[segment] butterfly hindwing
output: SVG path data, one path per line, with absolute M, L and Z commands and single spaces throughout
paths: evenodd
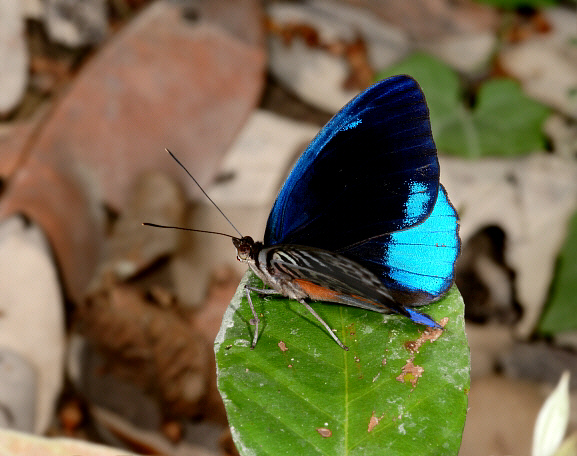
M 433 212 L 421 223 L 411 228 L 376 237 L 339 252 L 361 264 L 378 276 L 389 291 L 393 294 L 396 301 L 410 305 L 423 305 L 432 301 L 446 292 L 453 282 L 454 264 L 460 249 L 460 242 L 458 234 L 458 220 L 456 211 L 448 199 L 445 189 L 441 185 Z

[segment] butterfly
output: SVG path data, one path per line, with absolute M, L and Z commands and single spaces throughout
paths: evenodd
M 298 160 L 279 192 L 268 219 L 263 242 L 256 242 L 250 237 L 232 238 L 239 260 L 245 263 L 270 289 L 247 287 L 246 292 L 256 325 L 252 348 L 258 339 L 258 318 L 251 301 L 250 290 L 262 294 L 279 294 L 301 302 L 323 325 L 341 347 L 347 349 L 309 305 L 308 300 L 332 302 L 384 313 L 391 312 L 406 316 L 415 323 L 435 328 L 442 328 L 434 319 L 414 308 L 435 301 L 448 291 L 453 282 L 455 262 L 460 250 L 458 216 L 439 180 L 439 165 L 425 98 L 417 82 L 409 76 L 401 75 L 383 80 L 365 90 L 346 105 L 323 127 Z
M 407 75 L 399 75 L 380 81 L 359 94 L 340 110 L 320 131 L 297 161 L 278 194 L 268 218 L 263 242 L 255 242 L 250 236 L 242 236 L 226 216 L 202 189 L 204 193 L 238 233 L 240 237 L 231 236 L 239 261 L 246 263 L 268 288 L 246 286 L 245 290 L 255 327 L 251 349 L 257 344 L 259 320 L 251 299 L 251 291 L 262 295 L 279 294 L 302 303 L 344 350 L 348 349 L 309 304 L 310 300 L 342 304 L 383 313 L 398 313 L 421 325 L 442 329 L 434 319 L 414 308 L 436 301 L 445 294 L 453 283 L 455 262 L 460 250 L 458 215 L 439 180 L 439 165 L 425 98 L 417 82 Z M 199 184 L 171 152 L 173 157 L 198 185 Z

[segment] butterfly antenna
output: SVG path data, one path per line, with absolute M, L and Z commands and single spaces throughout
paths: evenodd
M 198 182 L 182 163 L 179 160 L 169 149 L 165 149 L 170 155 L 184 170 L 199 188 L 206 197 L 214 206 L 221 214 L 232 227 L 239 235 L 241 238 L 243 237 L 239 230 L 238 230 L 230 220 L 218 206 L 210 197 L 201 186 Z M 200 230 L 195 230 L 189 229 L 191 231 L 195 231 L 204 232 Z M 223 234 L 221 233 L 215 233 L 218 234 Z M 184 229 L 183 227 L 179 229 Z M 232 237 L 234 236 L 229 236 Z
M 146 222 L 145 222 L 141 225 L 154 227 L 158 228 L 162 228 L 175 229 L 179 230 L 197 232 L 220 235 L 235 239 L 235 236 L 234 236 L 224 233 L 212 231 L 196 229 L 187 228 L 183 227 L 172 226 L 162 225 Z

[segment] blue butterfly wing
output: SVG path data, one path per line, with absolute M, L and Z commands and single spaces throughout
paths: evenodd
M 458 216 L 447 196 L 446 190 L 441 185 L 432 213 L 421 223 L 408 229 L 381 235 L 338 252 L 358 262 L 377 275 L 394 296 L 396 302 L 409 305 L 423 305 L 435 300 L 449 289 L 453 281 L 455 262 L 460 250 L 460 240 L 458 234 Z
M 278 195 L 268 219 L 264 241 L 266 246 L 281 244 L 304 245 L 341 253 L 365 266 L 381 278 L 386 287 L 397 293 L 398 302 L 415 305 L 429 302 L 445 292 L 453 281 L 453 266 L 459 247 L 457 216 L 439 182 L 439 167 L 425 99 L 417 83 L 409 76 L 396 76 L 377 83 L 353 99 L 326 124 L 298 160 Z
M 377 235 L 407 228 L 424 220 L 432 212 L 439 186 L 439 167 L 425 100 L 418 84 L 409 76 L 396 76 L 377 83 L 356 97 L 338 112 L 323 128 L 300 157 L 280 191 L 269 216 L 264 239 L 265 245 L 288 244 L 299 244 L 335 251 Z

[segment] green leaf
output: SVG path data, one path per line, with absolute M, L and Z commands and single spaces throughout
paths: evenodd
M 247 282 L 260 286 L 253 274 L 247 272 L 225 314 L 215 345 L 218 386 L 225 404 L 234 440 L 241 455 L 365 455 L 369 454 L 404 455 L 457 455 L 466 415 L 470 364 L 469 349 L 464 331 L 463 302 L 455 286 L 441 300 L 422 309 L 438 321 L 448 318 L 445 329 L 435 342 L 423 341 L 424 328 L 398 315 L 386 315 L 345 306 L 313 302 L 315 309 L 350 349 L 347 353 L 338 346 L 308 311 L 300 303 L 284 298 L 260 298 L 253 293 L 253 302 L 262 322 L 258 342 L 254 350 L 249 349 L 254 327 L 249 324 L 252 315 L 243 290 Z M 412 365 L 423 370 L 420 377 L 402 370 Z
M 518 84 L 511 80 L 500 79 L 489 81 L 482 86 L 478 96 L 478 101 L 473 114 L 474 122 L 477 128 L 481 151 L 486 155 L 515 155 L 530 152 L 544 148 L 544 137 L 541 130 L 542 125 L 549 113 L 548 109 L 539 103 L 530 99 L 524 95 Z
M 543 149 L 545 145 L 541 127 L 549 113 L 548 108 L 525 96 L 520 87 L 511 80 L 491 80 L 482 85 L 477 95 L 475 106 L 471 109 L 465 106 L 462 100 L 462 89 L 458 76 L 448 65 L 426 54 L 416 53 L 397 65 L 378 74 L 379 79 L 396 74 L 409 74 L 418 81 L 425 94 L 429 108 L 432 129 L 438 151 L 473 158 L 484 156 L 508 156 L 525 154 Z
M 555 273 L 548 302 L 538 329 L 542 334 L 549 335 L 577 329 L 577 315 L 575 308 L 577 300 L 577 212 L 570 222 L 568 234 L 559 256 L 556 273 Z

